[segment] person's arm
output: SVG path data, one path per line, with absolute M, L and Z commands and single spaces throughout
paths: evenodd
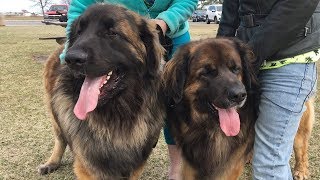
M 59 57 L 60 57 L 60 62 L 63 64 L 65 61 L 65 57 L 66 49 L 68 45 L 71 26 L 75 19 L 76 19 L 91 5 L 100 1 L 94 0 L 72 0 L 69 8 L 67 16 L 68 16 L 66 31 L 66 34 L 67 40 L 65 44 L 65 47 L 62 53 Z
M 168 26 L 167 33 L 165 33 L 169 36 L 173 35 L 174 33 L 178 31 L 181 24 L 188 20 L 188 19 L 192 14 L 195 10 L 197 6 L 198 0 L 173 0 L 171 4 L 167 10 L 159 14 L 156 18 L 156 19 L 160 19 L 164 21 L 167 25 Z
M 239 16 L 238 12 L 239 6 L 239 1 L 237 0 L 224 0 L 222 8 L 223 8 L 221 18 L 219 25 L 217 36 L 223 36 L 230 37 L 234 37 L 237 29 L 239 25 Z
M 320 0 L 279 0 L 277 4 L 274 5 L 270 13 L 266 18 L 257 31 L 253 35 L 250 39 L 249 44 L 253 49 L 257 59 L 255 63 L 256 67 L 260 67 L 263 61 L 267 59 L 276 53 L 280 50 L 286 47 L 290 42 L 294 41 L 296 37 L 303 29 L 315 10 Z

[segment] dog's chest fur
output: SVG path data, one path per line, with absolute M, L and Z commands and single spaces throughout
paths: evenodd
M 53 114 L 59 119 L 58 123 L 62 129 L 64 135 L 74 154 L 79 157 L 86 159 L 87 166 L 90 167 L 92 172 L 96 172 L 98 177 L 106 178 L 110 175 L 129 177 L 130 173 L 131 167 L 139 167 L 148 157 L 153 147 L 156 143 L 163 123 L 164 113 L 163 108 L 156 91 L 151 91 L 139 92 L 135 97 L 136 101 L 126 101 L 125 98 L 120 97 L 105 106 L 98 108 L 89 114 L 87 119 L 83 121 L 76 118 L 73 112 L 76 96 L 74 98 L 75 86 L 71 86 L 72 82 L 79 81 L 64 75 L 61 80 L 62 84 L 55 89 L 52 98 L 51 104 L 53 108 Z M 103 174 L 107 169 L 109 174 Z
M 176 121 L 171 123 L 176 125 L 174 129 L 175 136 L 178 143 L 181 148 L 184 158 L 189 162 L 191 166 L 195 168 L 199 174 L 197 175 L 199 179 L 214 179 L 221 176 L 220 172 L 225 172 L 227 167 L 230 165 L 228 160 L 234 156 L 234 150 L 244 145 L 244 150 L 249 152 L 253 144 L 252 136 L 248 138 L 249 134 L 254 134 L 253 121 L 254 117 L 247 116 L 250 114 L 254 115 L 252 108 L 249 108 L 247 103 L 243 108 L 240 109 L 239 114 L 241 118 L 241 129 L 239 134 L 234 137 L 226 137 L 219 127 L 219 118 L 217 113 L 206 114 L 194 113 L 189 107 L 188 103 L 182 103 L 168 111 L 168 116 Z

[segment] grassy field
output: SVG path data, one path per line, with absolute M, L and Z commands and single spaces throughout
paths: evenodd
M 39 176 L 36 170 L 38 165 L 45 162 L 50 155 L 53 145 L 53 137 L 50 123 L 43 100 L 43 89 L 42 76 L 43 62 L 38 62 L 39 58 L 49 55 L 58 45 L 53 40 L 45 41 L 37 39 L 43 37 L 60 36 L 64 34 L 64 30 L 62 27 L 50 26 L 38 26 L 36 27 L 0 27 L 0 120 L 1 124 L 0 133 L 0 180 L 7 179 L 74 179 L 72 168 L 72 158 L 69 150 L 65 155 L 62 162 L 62 167 L 54 173 L 44 176 Z M 162 135 L 158 144 L 150 158 L 147 166 L 141 179 L 166 179 L 168 162 L 167 157 L 167 150 Z M 316 120 L 311 141 L 309 154 L 311 175 L 311 180 L 316 180 L 320 179 L 320 122 Z M 206 38 L 215 36 L 217 25 L 206 25 L 202 23 L 191 25 L 192 39 Z M 248 167 L 247 172 L 242 179 L 249 179 Z M 317 112 L 317 117 L 319 117 L 319 108 L 316 108 Z

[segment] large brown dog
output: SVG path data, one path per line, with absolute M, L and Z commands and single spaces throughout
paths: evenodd
M 183 46 L 166 66 L 164 74 L 164 89 L 168 99 L 168 119 L 170 119 L 169 126 L 182 153 L 183 159 L 182 178 L 187 180 L 196 179 L 202 179 L 229 180 L 238 179 L 242 171 L 245 164 L 249 159 L 253 147 L 254 125 L 257 114 L 259 91 L 258 85 L 250 64 L 252 63 L 254 57 L 252 51 L 244 44 L 234 39 L 208 39 L 193 42 Z M 311 129 L 311 120 L 313 115 L 305 113 L 305 117 L 301 124 L 302 125 L 296 138 L 295 148 L 298 162 L 295 170 L 298 178 L 307 175 L 307 161 L 305 149 L 308 144 L 303 144 L 305 137 L 309 138 Z M 314 112 L 309 107 L 307 112 Z M 307 103 L 308 106 L 313 103 Z
M 164 51 L 158 40 L 158 32 L 155 25 L 149 22 L 138 15 L 122 7 L 98 4 L 91 7 L 73 23 L 65 60 L 66 64 L 61 65 L 58 56 L 61 52 L 61 48 L 50 56 L 45 68 L 45 84 L 49 105 L 53 118 L 53 124 L 55 135 L 55 145 L 50 159 L 43 165 L 39 166 L 39 172 L 44 175 L 58 168 L 66 145 L 70 146 L 75 159 L 74 168 L 77 179 L 137 179 L 141 173 L 142 168 L 156 143 L 164 120 L 164 103 L 160 102 L 160 62 Z

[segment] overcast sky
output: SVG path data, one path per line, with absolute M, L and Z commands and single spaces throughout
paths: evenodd
M 39 12 L 41 11 L 39 7 L 33 7 L 34 3 L 29 0 L 0 0 L 0 12 L 19 12 L 24 9 L 29 11 L 32 12 Z M 53 0 L 51 1 L 57 3 L 62 2 L 59 0 Z

